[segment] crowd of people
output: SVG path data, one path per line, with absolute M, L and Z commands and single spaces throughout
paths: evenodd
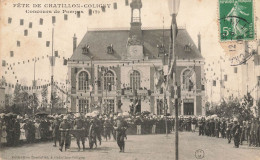
M 199 136 L 206 136 L 210 137 L 223 138 L 227 139 L 228 143 L 231 143 L 232 138 L 234 142 L 234 147 L 238 148 L 240 144 L 241 145 L 245 142 L 250 146 L 256 147 L 260 147 L 260 123 L 259 118 L 252 118 L 249 120 L 240 120 L 237 118 L 220 118 L 214 115 L 215 116 L 204 117 L 200 117 L 197 119 L 198 123 L 197 123 L 199 131 Z
M 30 116 L 26 115 L 22 116 L 10 113 L 6 114 L 0 114 L 0 142 L 1 146 L 14 146 L 21 145 L 25 143 L 35 143 L 45 141 L 53 141 L 53 147 L 59 146 L 60 151 L 63 151 L 63 147 L 65 146 L 65 151 L 70 149 L 71 140 L 73 136 L 76 140 L 79 151 L 81 148 L 80 143 L 81 141 L 83 150 L 86 149 L 85 141 L 89 141 L 89 148 L 97 147 L 97 141 L 101 146 L 102 139 L 107 140 L 113 139 L 117 141 L 119 148 L 122 153 L 124 150 L 124 141 L 127 137 L 127 135 L 138 134 L 164 134 L 173 132 L 175 125 L 175 119 L 171 116 L 155 115 L 143 113 L 133 115 L 126 112 L 118 114 L 112 114 L 108 115 L 99 113 L 98 111 L 93 111 L 95 112 L 85 114 L 75 113 L 56 115 L 46 115 Z M 198 131 L 198 136 L 205 136 L 221 138 L 226 138 L 230 144 L 232 138 L 233 138 L 235 147 L 239 147 L 245 141 L 251 146 L 260 147 L 260 124 L 259 119 L 255 118 L 248 121 L 238 121 L 238 119 L 233 119 L 219 118 L 215 116 L 204 117 L 186 116 L 187 117 L 179 116 L 179 131 L 188 131 L 193 132 Z

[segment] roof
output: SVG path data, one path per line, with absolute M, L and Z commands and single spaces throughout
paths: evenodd
M 83 38 L 74 52 L 70 59 L 70 60 L 81 61 L 89 61 L 91 56 L 93 56 L 93 60 L 121 60 L 123 53 L 127 52 L 126 44 L 129 36 L 129 29 L 123 30 L 108 30 L 88 31 Z M 142 30 L 142 32 L 144 43 L 144 54 L 150 59 L 158 59 L 158 50 L 157 45 L 162 43 L 164 41 L 166 52 L 169 52 L 170 34 L 170 29 L 166 29 L 163 31 L 163 29 L 152 29 L 148 30 Z M 186 29 L 178 29 L 178 32 L 176 46 L 176 51 L 178 59 L 199 59 L 203 58 L 200 52 L 189 35 Z M 82 54 L 82 48 L 87 45 L 90 47 L 88 55 Z M 107 54 L 107 47 L 112 44 L 113 46 L 114 54 Z M 184 45 L 189 45 L 192 50 L 189 52 L 184 52 Z M 164 31 L 164 38 L 163 38 L 163 33 Z

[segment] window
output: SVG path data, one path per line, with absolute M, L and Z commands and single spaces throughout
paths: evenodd
M 82 54 L 86 54 L 84 55 L 88 54 L 89 50 L 90 47 L 88 45 L 84 45 L 86 46 L 82 47 Z
M 194 72 L 190 70 L 185 70 L 182 75 L 182 89 L 185 90 L 191 91 L 194 87 L 195 83 L 194 84 L 195 80 L 195 72 Z
M 115 104 L 114 99 L 105 99 L 104 101 L 105 103 L 104 108 L 104 112 L 107 114 L 114 113 L 114 106 Z
M 190 45 L 185 45 L 184 48 L 185 53 L 186 52 L 190 52 L 191 50 Z
M 138 71 L 134 70 L 130 75 L 130 87 L 133 89 L 131 90 L 136 90 L 140 88 L 140 73 Z
M 83 71 L 79 74 L 78 81 L 78 90 L 88 90 L 89 88 L 89 76 L 87 72 Z
M 113 54 L 114 53 L 113 46 L 112 44 L 108 46 L 107 49 L 107 53 L 109 54 Z
M 89 101 L 84 99 L 80 99 L 79 102 L 79 112 L 82 113 L 89 113 L 90 111 L 89 105 Z
M 114 86 L 115 82 L 114 80 L 115 76 L 114 78 L 114 73 L 111 71 L 109 71 L 105 73 L 104 78 L 104 90 L 108 90 L 109 91 L 113 90 L 112 86 Z

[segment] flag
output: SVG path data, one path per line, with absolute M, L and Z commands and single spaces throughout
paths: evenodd
M 24 25 L 24 20 L 22 19 L 20 19 L 20 25 Z
M 14 52 L 12 51 L 10 51 L 10 57 L 13 57 L 14 56 Z
M 213 86 L 216 86 L 216 80 L 213 80 Z
M 40 31 L 38 31 L 38 38 L 42 38 L 42 32 Z
M 64 20 L 68 20 L 68 15 L 66 14 L 64 14 Z
M 28 34 L 28 30 L 24 30 L 24 36 L 27 36 Z
M 29 28 L 32 28 L 32 22 L 29 22 Z
M 63 64 L 63 65 L 67 65 L 67 59 L 64 59 Z
M 80 11 L 77 11 L 77 18 L 80 18 Z
M 254 64 L 256 65 L 260 65 L 260 55 L 254 55 Z
M 155 78 L 154 76 L 155 79 L 154 80 L 156 88 L 156 89 L 160 89 L 162 84 L 163 84 L 164 80 L 164 77 L 160 71 L 154 66 L 155 72 Z
M 50 63 L 51 66 L 55 66 L 55 57 L 53 56 L 51 56 L 49 57 Z
M 6 65 L 6 61 L 4 60 L 2 60 L 2 66 L 5 67 Z
M 17 41 L 17 47 L 20 47 L 20 41 Z
M 56 23 L 56 17 L 54 16 L 52 16 L 52 22 L 53 24 Z
M 92 13 L 92 9 L 89 9 L 89 14 L 91 17 Z
M 224 81 L 227 81 L 227 77 L 228 79 L 227 75 L 224 75 Z
M 9 25 L 12 21 L 12 18 L 9 17 L 8 20 Z
M 114 9 L 117 9 L 117 4 L 116 1 L 113 5 Z
M 237 73 L 237 67 L 234 67 L 234 73 Z
M 46 41 L 46 47 L 49 47 L 50 45 L 50 41 Z
M 44 19 L 40 18 L 39 23 L 41 25 L 43 25 L 43 20 Z
M 125 5 L 128 6 L 129 5 L 129 1 L 127 0 L 125 0 Z
M 55 57 L 58 57 L 58 51 L 55 51 Z
M 105 6 L 101 6 L 102 12 L 105 12 L 105 8 L 107 8 Z

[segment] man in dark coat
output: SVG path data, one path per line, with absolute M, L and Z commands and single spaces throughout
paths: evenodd
M 236 119 L 235 117 L 233 121 L 234 123 L 232 128 L 232 132 L 234 139 L 234 146 L 235 148 L 239 148 L 240 136 L 241 133 L 240 126 L 238 123 L 237 117 Z
M 232 136 L 231 132 L 232 126 L 233 128 L 233 124 L 232 120 L 228 120 L 227 125 L 226 134 L 228 141 L 229 144 L 231 141 Z
M 60 146 L 60 133 L 59 129 L 60 123 L 59 118 L 60 117 L 56 116 L 54 121 L 53 122 L 52 126 L 53 132 L 52 134 L 53 138 L 53 142 L 54 142 L 53 146 L 56 147 L 56 143 L 58 140 Z
M 65 152 L 68 148 L 69 150 L 69 143 L 70 145 L 69 138 L 69 131 L 71 128 L 71 124 L 66 120 L 68 119 L 66 115 L 65 117 L 64 115 L 63 120 L 60 124 L 59 129 L 61 133 L 61 141 L 59 150 L 62 152 L 64 144 L 65 144 Z
M 203 131 L 203 124 L 202 119 L 199 119 L 198 122 L 199 132 L 199 136 L 202 135 Z
M 117 135 L 117 143 L 120 149 L 120 152 L 124 152 L 125 148 L 125 143 L 124 139 L 126 135 L 127 125 L 127 123 L 123 118 L 121 113 L 119 113 L 116 121 L 114 127 L 116 131 Z
M 84 152 L 85 148 L 85 127 L 86 127 L 84 122 L 83 119 L 82 120 L 79 113 L 76 114 L 76 119 L 74 123 L 74 129 L 78 130 L 78 134 L 77 134 L 76 138 L 78 149 L 79 152 L 80 150 L 80 141 L 82 142 L 83 150 Z
M 14 145 L 18 145 L 19 144 L 20 136 L 20 124 L 19 120 L 15 117 L 14 124 Z
M 13 118 L 11 117 L 7 117 L 9 118 L 7 122 L 6 129 L 7 135 L 6 140 L 7 138 L 7 145 L 9 146 L 13 146 L 14 144 L 14 136 L 15 138 L 14 134 L 15 136 L 14 132 L 15 134 L 14 130 L 15 126 L 14 127 L 15 122 Z

